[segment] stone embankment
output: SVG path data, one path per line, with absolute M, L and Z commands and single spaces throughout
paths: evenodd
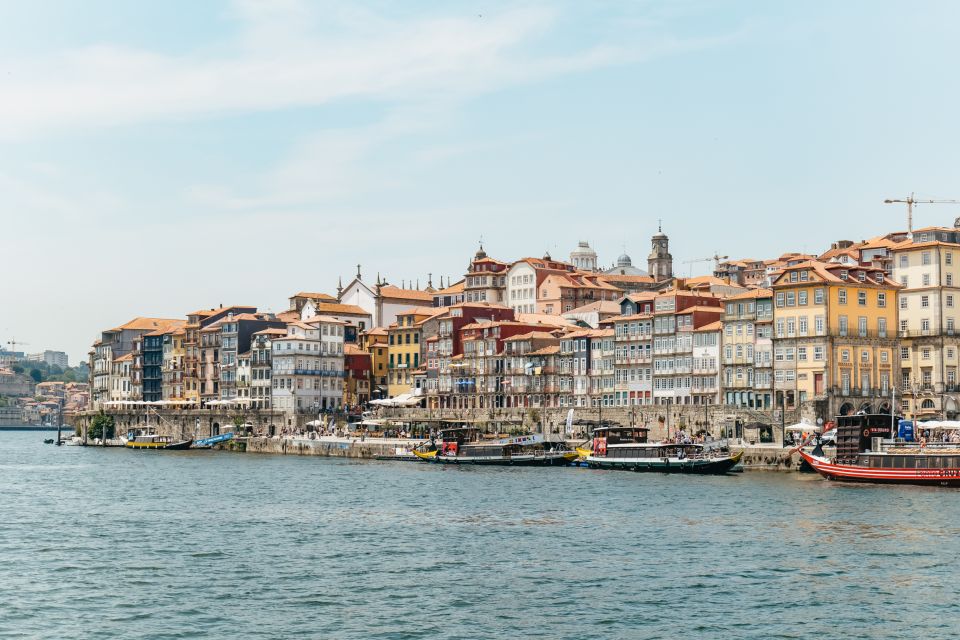
M 225 447 L 252 453 L 291 455 L 305 455 L 367 459 L 371 459 L 381 456 L 391 456 L 404 455 L 412 447 L 423 442 L 419 440 L 393 439 L 367 439 L 324 436 L 317 439 L 300 438 L 258 437 L 241 438 Z

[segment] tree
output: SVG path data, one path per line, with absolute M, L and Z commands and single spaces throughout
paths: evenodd
M 29 374 L 30 376 L 34 381 L 34 382 L 39 383 L 43 381 L 43 376 L 40 370 L 36 368 L 32 368 Z
M 16 364 L 12 365 L 11 370 L 16 374 L 21 374 L 24 372 L 24 368 L 20 365 L 19 364 Z
M 108 415 L 101 409 L 99 413 L 92 419 L 88 432 L 88 437 L 95 439 L 104 438 L 104 433 L 106 434 L 105 439 L 112 439 L 115 434 L 115 421 L 113 417 Z

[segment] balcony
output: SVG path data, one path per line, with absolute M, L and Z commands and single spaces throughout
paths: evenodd
M 898 333 L 899 337 L 906 338 L 931 337 L 952 336 L 960 335 L 956 329 L 927 329 L 900 331 Z

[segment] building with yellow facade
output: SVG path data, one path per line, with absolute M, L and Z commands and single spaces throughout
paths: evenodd
M 825 420 L 862 410 L 868 412 L 886 412 L 890 410 L 892 385 L 899 375 L 899 360 L 897 352 L 897 285 L 881 270 L 867 266 L 807 261 L 783 268 L 773 279 L 774 311 L 774 399 L 776 408 L 792 409 L 807 401 L 817 401 L 817 415 Z
M 957 228 L 932 227 L 915 230 L 912 239 L 897 244 L 892 248 L 894 280 L 901 286 L 898 296 L 900 350 L 899 357 L 901 372 L 898 379 L 902 413 L 910 417 L 956 419 L 960 413 L 960 387 L 958 383 L 958 368 L 960 361 L 960 232 Z
M 388 383 L 387 396 L 392 397 L 402 394 L 415 392 L 415 373 L 422 365 L 421 343 L 423 338 L 422 323 L 435 316 L 446 312 L 446 309 L 430 307 L 414 307 L 397 313 L 397 321 L 387 328 L 388 356 Z

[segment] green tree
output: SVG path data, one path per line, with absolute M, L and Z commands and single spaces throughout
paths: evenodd
M 115 435 L 115 421 L 113 417 L 108 415 L 101 409 L 99 413 L 92 419 L 88 432 L 88 437 L 94 439 L 103 438 L 106 433 L 105 439 L 112 439 Z
M 32 368 L 29 374 L 32 379 L 37 383 L 43 382 L 43 376 L 41 371 L 36 368 Z
M 16 364 L 12 365 L 11 370 L 16 374 L 21 374 L 24 372 L 24 368 L 20 365 L 19 364 Z

